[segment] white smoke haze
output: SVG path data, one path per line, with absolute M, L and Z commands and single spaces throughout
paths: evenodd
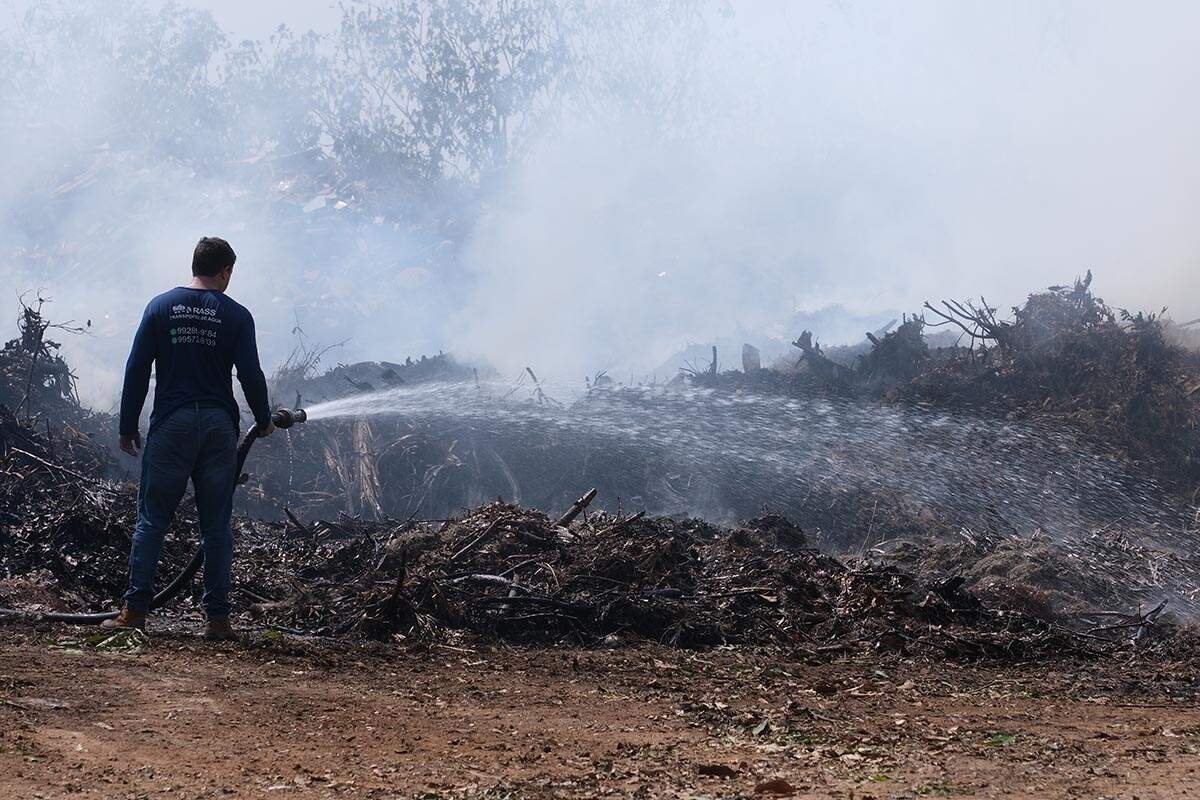
M 738 326 L 767 331 L 797 303 L 811 309 L 834 303 L 859 312 L 918 309 L 923 299 L 982 294 L 1005 305 L 1020 302 L 1024 294 L 1094 269 L 1100 294 L 1128 306 L 1196 311 L 1198 241 L 1187 222 L 1200 210 L 1199 164 L 1190 151 L 1200 127 L 1200 113 L 1180 100 L 1195 93 L 1200 61 L 1186 33 L 1200 16 L 1189 4 L 1156 6 L 1153 14 L 1124 4 L 735 3 L 730 36 L 712 38 L 696 70 L 691 123 L 703 136 L 644 135 L 643 119 L 615 117 L 560 129 L 522 169 L 511 201 L 481 222 L 469 256 L 478 276 L 478 302 L 465 310 L 457 348 L 487 342 L 482 353 L 513 368 L 524 359 L 568 372 L 573 365 L 649 367 L 687 340 L 707 341 Z
M 95 405 L 114 401 L 130 335 L 146 299 L 187 278 L 191 246 L 202 234 L 228 237 L 240 255 L 232 293 L 256 313 L 268 368 L 288 355 L 298 323 L 312 341 L 348 341 L 337 359 L 399 358 L 444 348 L 512 370 L 531 363 L 539 373 L 571 380 L 605 369 L 641 374 L 688 345 L 734 335 L 782 336 L 793 309 L 841 305 L 849 313 L 886 319 L 927 299 L 984 295 L 999 305 L 1093 269 L 1096 289 L 1110 303 L 1200 317 L 1200 60 L 1191 37 L 1200 22 L 1200 6 L 1179 1 L 1144 6 L 1122 3 L 626 2 L 592 5 L 605 12 L 572 49 L 587 63 L 563 79 L 568 98 L 551 114 L 530 117 L 521 155 L 482 177 L 485 189 L 434 197 L 401 181 L 371 191 L 377 207 L 430 207 L 406 223 L 358 198 L 370 193 L 355 181 L 321 177 L 319 160 L 284 171 L 270 158 L 292 154 L 280 131 L 302 137 L 292 112 L 303 69 L 275 73 L 265 92 L 244 103 L 219 170 L 126 139 L 120 122 L 160 92 L 159 116 L 175 114 L 177 77 L 202 68 L 212 81 L 237 72 L 237 41 L 263 35 L 263 9 L 243 12 L 223 1 L 186 4 L 213 13 L 229 49 L 181 67 L 173 62 L 150 70 L 161 83 L 129 83 L 107 57 L 102 30 L 94 48 L 39 55 L 33 70 L 17 67 L 29 33 L 10 24 L 1 64 L 5 106 L 29 95 L 40 118 L 0 125 L 0 282 L 14 291 L 45 288 L 55 317 L 93 320 L 93 335 L 66 340 L 67 354 L 79 371 L 81 392 Z M 279 6 L 280 22 L 326 35 L 314 48 L 335 53 L 339 13 Z M 280 225 L 280 204 L 304 191 L 303 202 L 324 205 Z M 58 190 L 87 173 L 99 153 L 94 189 Z M 103 19 L 106 4 L 70 3 Z M 321 140 L 328 151 L 346 143 L 334 132 Z M 183 151 L 205 145 L 185 130 Z M 264 61 L 284 46 L 264 43 Z

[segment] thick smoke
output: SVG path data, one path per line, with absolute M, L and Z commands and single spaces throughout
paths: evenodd
M 1101 294 L 1114 303 L 1200 317 L 1193 220 L 1200 211 L 1200 167 L 1189 153 L 1200 132 L 1197 56 L 1190 37 L 1200 20 L 1196 4 L 1055 3 L 639 2 L 548 4 L 590 24 L 545 38 L 553 80 L 509 110 L 514 150 L 482 167 L 451 158 L 433 173 L 408 168 L 420 160 L 392 138 L 373 73 L 341 48 L 363 3 L 351 3 L 344 28 L 308 38 L 290 32 L 252 46 L 216 24 L 234 19 L 231 2 L 191 3 L 201 10 L 122 8 L 100 3 L 35 4 L 5 30 L 0 85 L 7 118 L 0 126 L 0 280 L 15 290 L 45 288 L 58 317 L 93 321 L 92 334 L 65 342 L 88 400 L 105 407 L 116 397 L 125 347 L 146 298 L 187 278 L 189 247 L 202 234 L 226 235 L 241 254 L 233 293 L 255 310 L 268 366 L 287 357 L 299 326 L 311 342 L 348 342 L 335 359 L 396 358 L 442 348 L 570 379 L 600 370 L 644 372 L 687 344 L 731 336 L 785 339 L 792 310 L 836 305 L 866 317 L 915 310 L 925 298 L 984 294 L 1003 304 L 1092 268 Z M 384 57 L 400 51 L 393 38 L 363 36 Z M 291 29 L 326 25 L 292 11 Z
M 647 126 L 639 104 L 556 131 L 520 171 L 510 201 L 482 221 L 469 254 L 478 280 L 477 301 L 462 312 L 463 328 L 455 346 L 473 348 L 514 367 L 523 359 L 561 370 L 655 364 L 685 340 L 703 342 L 741 327 L 769 334 L 792 310 L 838 304 L 857 312 L 918 309 L 923 299 L 984 294 L 996 303 L 1018 303 L 1026 293 L 1094 269 L 1099 292 L 1118 304 L 1196 316 L 1200 249 L 1189 223 L 1200 211 L 1200 186 L 1190 151 L 1200 129 L 1200 112 L 1182 99 L 1194 95 L 1200 71 L 1189 33 L 1200 19 L 1196 5 L 1169 4 L 1146 8 L 1116 3 L 779 3 L 734 3 L 731 18 L 716 18 L 691 76 L 686 133 Z

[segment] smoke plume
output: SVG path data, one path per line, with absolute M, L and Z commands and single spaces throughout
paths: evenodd
M 1200 134 L 1197 55 L 1190 37 L 1200 20 L 1196 4 L 1169 1 L 1150 8 L 1113 2 L 975 4 L 842 2 L 527 2 L 521 25 L 539 26 L 537 56 L 478 81 L 491 105 L 474 107 L 448 83 L 413 88 L 404 61 L 411 26 L 487 45 L 472 19 L 497 7 L 481 1 L 350 3 L 337 27 L 293 10 L 285 28 L 259 42 L 242 42 L 233 3 L 215 0 L 186 6 L 23 3 L 3 31 L 0 98 L 11 112 L 0 126 L 0 280 L 16 290 L 44 288 L 56 317 L 93 321 L 91 335 L 65 341 L 88 401 L 103 407 L 114 401 L 130 333 L 148 296 L 188 279 L 189 248 L 200 235 L 224 235 L 240 253 L 232 293 L 256 312 L 267 365 L 285 360 L 300 331 L 311 342 L 346 342 L 336 359 L 397 358 L 441 349 L 574 380 L 603 369 L 641 374 L 688 345 L 733 336 L 786 343 L 792 311 L 835 306 L 880 322 L 929 298 L 983 294 L 1003 305 L 1092 268 L 1098 292 L 1117 305 L 1199 316 L 1195 218 L 1200 212 L 1200 167 L 1190 153 Z M 441 153 L 405 127 L 406 103 L 425 92 L 441 101 L 412 107 L 464 142 Z

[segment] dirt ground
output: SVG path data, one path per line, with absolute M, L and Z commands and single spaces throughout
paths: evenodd
M 273 632 L 254 632 L 235 645 L 209 645 L 185 633 L 153 634 L 148 644 L 130 638 L 99 644 L 68 628 L 23 628 L 10 623 L 0 629 L 0 797 L 208 798 L 671 797 L 791 796 L 852 798 L 975 797 L 1200 798 L 1200 714 L 1195 710 L 1200 671 L 1190 666 L 1137 663 L 971 666 L 877 659 L 808 664 L 760 651 L 517 649 L 494 645 L 362 649 L 298 641 Z

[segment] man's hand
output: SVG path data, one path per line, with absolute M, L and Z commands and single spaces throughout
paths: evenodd
M 276 426 L 269 419 L 265 427 L 259 426 L 257 434 L 258 438 L 264 438 L 271 435 L 276 430 Z
M 136 433 L 132 435 L 120 435 L 120 449 L 132 457 L 137 457 L 142 444 L 140 433 Z

